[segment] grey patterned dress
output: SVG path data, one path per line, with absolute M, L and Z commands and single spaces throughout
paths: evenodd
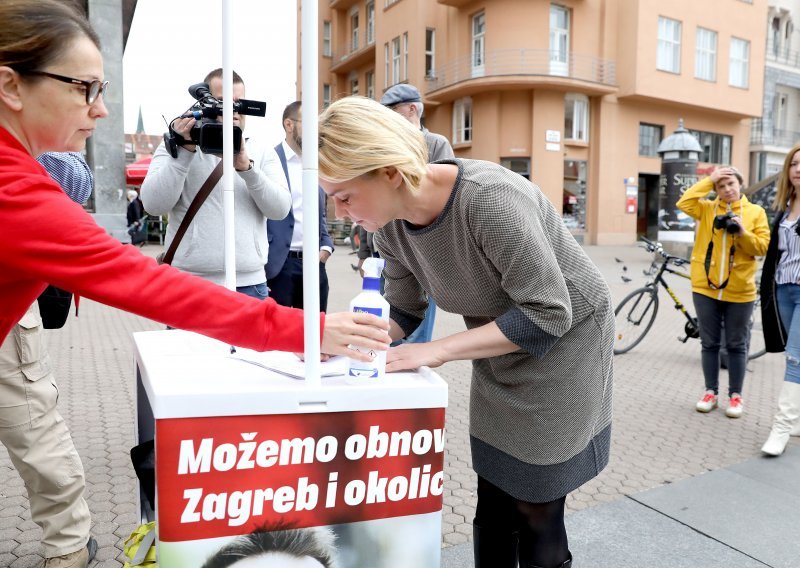
M 491 162 L 458 159 L 439 162 L 457 164 L 459 171 L 450 199 L 438 218 L 428 227 L 418 228 L 397 219 L 376 232 L 375 243 L 385 261 L 385 294 L 392 307 L 392 318 L 409 334 L 423 317 L 427 305 L 426 291 L 443 310 L 462 315 L 469 330 L 494 321 L 503 333 L 521 349 L 506 355 L 474 360 L 470 396 L 470 427 L 473 467 L 478 474 L 518 500 L 543 503 L 562 497 L 597 475 L 608 463 L 612 409 L 612 357 L 614 322 L 609 290 L 602 276 L 565 227 L 559 214 L 538 187 L 516 174 Z

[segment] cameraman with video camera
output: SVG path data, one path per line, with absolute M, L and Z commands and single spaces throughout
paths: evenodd
M 165 243 L 168 251 L 196 196 L 207 182 L 216 186 L 221 178 L 221 129 L 222 69 L 215 69 L 206 76 L 204 84 L 192 85 L 190 92 L 198 101 L 190 111 L 173 120 L 163 142 L 156 151 L 141 189 L 141 198 L 147 212 L 154 215 L 169 214 Z M 259 151 L 255 144 L 241 136 L 245 123 L 243 112 L 263 115 L 263 103 L 244 101 L 245 87 L 242 78 L 234 71 L 233 80 L 234 113 L 235 148 L 240 146 L 234 157 L 234 168 L 237 172 L 234 182 L 235 204 L 236 284 L 237 291 L 259 299 L 266 298 L 268 294 L 264 269 L 268 254 L 266 219 L 284 219 L 291 208 L 291 196 L 275 152 Z M 177 268 L 219 284 L 224 285 L 224 246 L 223 193 L 220 186 L 212 191 L 201 205 L 188 227 L 184 227 L 185 235 L 174 251 L 174 258 L 164 260 Z M 240 103 L 261 105 L 261 112 L 251 112 Z
M 765 255 L 770 239 L 769 227 L 764 209 L 748 201 L 747 197 L 741 194 L 743 181 L 741 173 L 732 166 L 716 167 L 711 174 L 688 189 L 677 203 L 677 207 L 697 221 L 695 239 L 691 260 L 691 277 L 694 303 L 699 321 L 702 350 L 701 359 L 706 391 L 695 407 L 698 412 L 708 413 L 718 406 L 720 355 L 723 328 L 728 357 L 729 404 L 724 414 L 730 418 L 739 418 L 743 413 L 742 390 L 746 367 L 748 327 L 756 295 L 755 275 L 757 268 L 756 257 Z M 705 199 L 711 191 L 717 192 L 715 199 Z

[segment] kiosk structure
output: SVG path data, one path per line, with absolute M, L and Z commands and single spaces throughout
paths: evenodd
M 294 378 L 280 368 L 289 353 L 260 354 L 243 349 L 232 356 L 228 345 L 192 333 L 174 330 L 134 333 L 137 386 L 137 432 L 140 442 L 155 439 L 155 505 L 152 511 L 143 500 L 142 518 L 157 521 L 158 565 L 164 568 L 201 567 L 224 547 L 248 535 L 318 527 L 335 537 L 332 552 L 341 568 L 407 566 L 434 568 L 439 567 L 447 384 L 427 367 L 413 373 L 393 373 L 378 381 L 360 380 L 352 385 L 344 375 L 323 376 L 319 386 Z

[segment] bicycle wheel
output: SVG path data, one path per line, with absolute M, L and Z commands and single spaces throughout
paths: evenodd
M 617 307 L 615 311 L 615 329 L 614 354 L 618 355 L 628 352 L 641 342 L 652 326 L 657 314 L 659 302 L 656 290 L 650 287 L 645 287 L 634 291 L 624 298 Z
M 763 327 L 761 315 L 760 298 L 759 294 L 754 302 L 753 311 L 751 317 L 748 341 L 748 361 L 762 356 L 766 353 L 766 349 L 763 332 Z

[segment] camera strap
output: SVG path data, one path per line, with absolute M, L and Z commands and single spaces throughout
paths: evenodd
M 713 283 L 710 278 L 711 259 L 712 259 L 714 246 L 713 239 L 713 228 L 712 231 L 712 238 L 709 242 L 705 258 L 704 265 L 708 286 L 713 290 L 723 290 L 728 284 L 732 270 L 734 261 L 735 244 L 731 244 L 728 262 L 728 277 L 718 286 Z
M 162 264 L 171 264 L 177 249 L 189 226 L 194 217 L 215 186 L 221 178 L 223 173 L 223 161 L 220 160 L 201 187 L 191 203 L 175 235 L 161 261 Z

